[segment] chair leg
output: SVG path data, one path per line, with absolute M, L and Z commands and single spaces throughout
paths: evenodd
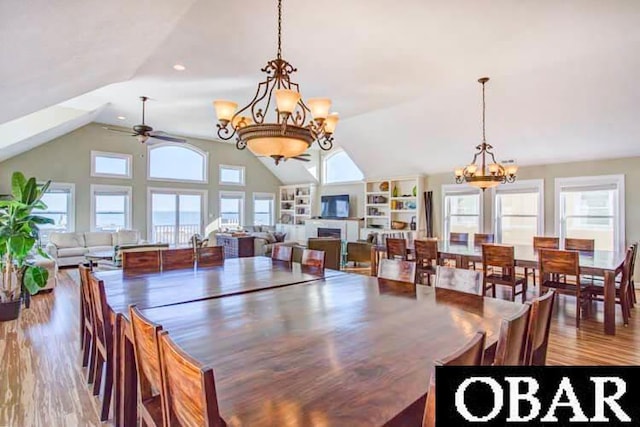
M 91 342 L 90 333 L 83 324 L 82 345 L 82 367 L 86 367 L 88 363 L 90 352 L 92 347 Z
M 101 421 L 106 421 L 109 417 L 110 404 L 112 399 L 113 377 L 113 364 L 112 357 L 107 357 L 106 363 L 105 384 L 102 405 L 101 417 Z
M 581 296 L 576 295 L 576 328 L 578 328 L 579 330 L 580 324 L 581 313 L 582 311 L 581 309 L 582 305 L 582 301 L 580 297 Z
M 95 379 L 95 373 L 97 354 L 97 350 L 95 342 L 92 335 L 91 342 L 90 357 L 89 361 L 89 365 L 87 373 L 87 383 L 93 383 Z
M 492 297 L 495 298 L 496 298 L 496 287 L 495 283 L 493 283 L 491 284 L 492 292 Z
M 96 351 L 96 357 L 94 375 L 93 389 L 92 392 L 94 396 L 98 396 L 100 391 L 102 380 L 102 374 L 103 366 L 105 361 L 101 353 Z

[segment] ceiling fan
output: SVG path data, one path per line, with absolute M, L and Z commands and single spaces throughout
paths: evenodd
M 150 138 L 166 141 L 180 143 L 186 143 L 186 139 L 171 136 L 161 131 L 154 131 L 152 127 L 145 124 L 145 103 L 149 98 L 145 96 L 141 96 L 140 98 L 142 102 L 142 124 L 140 124 L 133 126 L 133 134 L 130 134 L 130 131 L 106 127 L 103 128 L 112 132 L 127 133 L 137 138 L 140 143 L 145 143 Z
M 292 159 L 301 161 L 305 162 L 309 162 L 310 160 L 308 157 L 311 155 L 307 153 L 304 153 L 297 156 L 291 157 L 286 157 L 277 155 L 269 156 L 257 156 L 264 158 L 269 157 L 275 160 L 275 164 L 278 165 L 282 160 L 282 162 L 286 162 L 287 160 Z

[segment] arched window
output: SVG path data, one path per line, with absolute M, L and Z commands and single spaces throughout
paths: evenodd
M 166 143 L 149 146 L 148 151 L 148 179 L 168 181 L 207 182 L 207 153 L 191 145 L 183 144 Z
M 361 181 L 364 177 L 362 172 L 345 151 L 339 150 L 325 157 L 323 161 L 323 181 L 325 184 L 336 183 Z

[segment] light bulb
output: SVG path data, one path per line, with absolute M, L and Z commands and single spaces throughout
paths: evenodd
M 339 114 L 334 112 L 334 113 L 329 114 L 324 123 L 324 132 L 329 135 L 334 133 L 336 127 L 339 120 Z
M 498 174 L 498 173 L 500 169 L 499 165 L 495 163 L 491 164 L 490 164 L 488 168 L 490 173 L 491 174 L 493 175 Z
M 456 177 L 462 177 L 464 174 L 464 169 L 462 168 L 456 168 L 454 171 Z
M 475 174 L 477 171 L 477 165 L 473 164 L 471 164 L 467 166 L 467 172 L 471 175 L 475 175 Z
M 328 98 L 311 98 L 307 100 L 307 104 L 311 112 L 312 117 L 316 120 L 324 121 L 328 117 L 331 104 L 331 100 Z
M 280 114 L 284 114 L 288 115 L 292 113 L 295 109 L 301 97 L 300 93 L 294 90 L 288 89 L 276 89 L 275 94 L 277 108 Z
M 225 126 L 230 122 L 237 108 L 238 104 L 234 102 L 226 100 L 217 100 L 213 102 L 213 104 L 218 120 Z

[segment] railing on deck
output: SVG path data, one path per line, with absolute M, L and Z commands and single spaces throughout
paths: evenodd
M 152 240 L 155 242 L 168 243 L 171 245 L 186 245 L 190 243 L 190 240 L 193 235 L 201 233 L 201 226 L 198 224 L 184 224 L 177 227 L 174 225 L 159 225 L 153 226 L 153 236 Z M 176 227 L 177 229 L 177 242 L 176 239 Z

